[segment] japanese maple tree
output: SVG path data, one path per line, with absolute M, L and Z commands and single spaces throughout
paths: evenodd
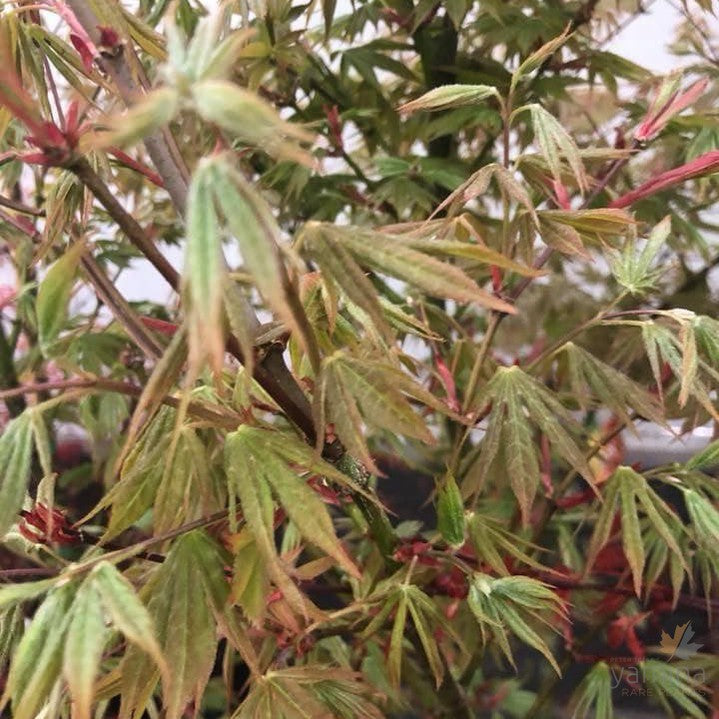
M 672 50 L 686 69 L 661 78 L 609 50 L 613 36 L 644 12 L 639 2 L 502 0 L 234 1 L 14 0 L 0 9 L 0 223 L 3 250 L 0 337 L 0 663 L 5 711 L 18 719 L 179 717 L 284 718 L 559 716 L 554 696 L 571 696 L 569 714 L 610 718 L 625 692 L 635 692 L 651 712 L 697 717 L 709 715 L 719 667 L 707 638 L 678 616 L 716 620 L 719 574 L 719 440 L 683 462 L 642 466 L 626 454 L 624 437 L 651 426 L 682 437 L 719 424 L 719 322 L 709 281 L 718 260 L 719 60 L 709 1 L 681 3 Z

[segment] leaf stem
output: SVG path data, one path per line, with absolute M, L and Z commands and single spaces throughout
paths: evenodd
M 493 340 L 500 323 L 502 315 L 502 313 L 492 312 L 481 344 L 473 365 L 470 377 L 465 393 L 463 411 L 467 411 L 471 406 L 472 401 L 478 385 L 482 368 L 490 349 Z
M 463 412 L 465 413 L 470 410 L 478 384 L 482 369 L 503 314 L 492 311 L 482 342 L 474 361 L 470 377 L 465 393 L 463 404 Z M 464 428 L 460 436 L 455 442 L 448 465 L 451 472 L 457 474 L 461 450 L 474 428 L 487 413 L 478 415 L 472 425 Z
M 506 101 L 502 105 L 501 109 L 503 122 L 502 135 L 503 143 L 502 141 L 503 155 L 502 162 L 504 167 L 508 169 L 510 162 L 510 126 L 513 98 L 513 94 L 511 91 Z M 503 190 L 503 196 L 507 194 Z
M 535 368 L 551 357 L 574 338 L 586 330 L 601 322 L 605 319 L 612 316 L 612 310 L 626 297 L 627 293 L 622 292 L 605 308 L 596 313 L 595 315 L 576 326 L 543 351 L 529 363 L 524 368 L 526 372 L 530 372 Z

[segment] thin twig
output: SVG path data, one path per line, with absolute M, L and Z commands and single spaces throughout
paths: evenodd
M 577 325 L 551 345 L 543 350 L 533 359 L 526 364 L 524 371 L 528 373 L 534 368 L 540 366 L 543 362 L 551 357 L 580 334 L 586 330 L 606 320 L 617 316 L 623 314 L 622 312 L 611 312 L 625 297 L 627 293 L 623 291 L 613 299 L 606 308 L 600 310 L 593 316 Z
M 466 413 L 470 408 L 476 389 L 478 385 L 482 367 L 488 354 L 497 329 L 500 323 L 501 314 L 493 313 L 490 317 L 488 324 L 483 337 L 482 342 L 472 367 L 470 378 L 466 389 L 463 410 Z
M 4 577 L 39 576 L 56 576 L 65 573 L 69 578 L 88 571 L 101 562 L 106 561 L 118 562 L 135 557 L 145 558 L 155 562 L 162 561 L 161 555 L 155 555 L 149 556 L 146 551 L 149 547 L 159 544 L 197 529 L 207 528 L 226 520 L 229 514 L 229 510 L 221 510 L 206 517 L 191 521 L 176 528 L 125 547 L 114 549 L 107 553 L 96 556 L 61 569 L 45 567 L 31 568 L 19 570 L 0 570 L 0 580 Z M 7 574 L 11 571 L 15 574 Z
M 607 445 L 626 429 L 630 423 L 642 418 L 635 412 L 629 416 L 629 422 L 625 421 L 620 422 L 599 439 L 595 445 L 584 455 L 587 462 L 597 455 Z M 543 533 L 553 516 L 559 507 L 558 503 L 547 498 L 541 516 L 535 525 L 532 541 L 533 544 L 538 544 Z M 561 498 L 579 474 L 577 470 L 572 467 L 565 475 L 555 489 L 554 498 Z
M 19 218 L 0 210 L 0 220 L 7 223 L 34 241 L 39 241 L 41 237 L 40 233 L 37 230 L 30 222 L 27 218 Z
M 629 160 L 632 154 L 627 155 L 614 161 L 582 204 L 580 209 L 587 209 Z M 572 32 L 582 25 L 589 21 L 596 5 L 596 0 L 590 0 L 578 10 L 569 26 Z M 509 316 L 505 313 L 493 311 L 493 315 L 489 322 L 483 345 L 488 344 L 487 335 L 490 342 L 504 318 Z M 526 276 L 509 292 L 508 297 L 511 301 L 516 301 L 530 285 L 534 278 L 530 276 Z M 554 248 L 548 247 L 540 253 L 533 264 L 533 269 L 542 269 L 554 254 Z M 476 381 L 471 385 L 472 393 L 467 392 L 465 403 L 471 402 L 471 396 L 474 392 L 481 367 L 481 363 L 479 368 L 473 368 L 472 378 Z M 539 67 L 531 82 L 535 82 L 546 68 L 554 55 L 550 55 Z M 503 130 L 505 139 L 504 146 L 504 164 L 508 165 L 508 139 L 506 135 L 508 125 L 505 119 Z M 630 150 L 635 151 L 639 148 L 639 144 L 635 141 Z M 480 356 L 483 363 L 486 352 L 482 352 Z
M 0 194 L 0 205 L 20 213 L 38 217 L 45 217 L 45 210 L 35 208 Z
M 59 570 L 51 567 L 31 567 L 27 568 L 18 568 L 4 569 L 0 570 L 0 582 L 30 577 L 39 577 L 44 576 L 48 577 L 57 575 Z
M 43 54 L 42 59 L 47 84 L 50 88 L 50 93 L 54 102 L 59 125 L 64 128 L 66 124 L 61 101 L 57 86 L 48 60 L 47 55 Z
M 132 557 L 139 556 L 152 546 L 160 544 L 197 529 L 207 528 L 227 520 L 230 511 L 226 509 L 214 513 L 206 517 L 191 521 L 176 528 L 141 541 L 127 547 L 115 550 L 108 553 L 71 566 L 68 576 L 85 572 L 103 561 L 121 561 Z
M 74 378 L 28 384 L 0 391 L 0 401 L 6 401 L 12 398 L 23 397 L 29 394 L 47 392 L 59 390 L 84 389 L 114 392 L 138 398 L 142 393 L 144 387 L 130 383 L 98 377 L 99 378 Z M 217 423 L 232 429 L 242 423 L 242 418 L 237 414 L 220 407 L 214 408 L 206 403 L 190 401 L 188 407 L 188 412 L 198 418 Z M 175 408 L 180 406 L 182 400 L 171 396 L 162 397 L 162 403 Z
M 569 23 L 569 33 L 572 33 L 584 25 L 590 22 L 595 9 L 599 0 L 588 0 L 586 3 L 580 6 L 572 18 Z M 503 132 L 504 132 L 504 127 L 500 133 L 493 133 L 488 136 L 478 153 L 473 165 L 475 169 L 485 164 L 485 158 Z M 559 50 L 559 47 L 555 52 L 545 58 L 542 62 L 526 85 L 526 92 L 530 92 L 549 67 Z
M 124 298 L 109 280 L 91 255 L 87 254 L 82 257 L 81 261 L 86 273 L 98 296 L 112 312 L 115 318 L 129 335 L 150 359 L 157 360 L 162 356 L 163 352 L 162 348 L 150 334 Z
M 633 308 L 609 313 L 602 319 L 609 320 L 626 317 L 641 315 L 659 315 L 663 314 L 663 309 L 643 308 Z

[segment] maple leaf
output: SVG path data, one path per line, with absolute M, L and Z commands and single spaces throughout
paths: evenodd
M 669 655 L 669 661 L 676 655 L 686 656 L 700 651 L 703 645 L 691 642 L 694 632 L 691 627 L 691 622 L 676 626 L 673 636 L 663 631 L 661 635 L 660 646 L 663 652 Z

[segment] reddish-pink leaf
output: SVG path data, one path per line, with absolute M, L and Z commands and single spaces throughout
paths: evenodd
M 147 316 L 141 316 L 140 319 L 145 326 L 162 334 L 170 337 L 174 336 L 178 329 L 178 325 L 170 322 Z
M 154 184 L 160 188 L 164 188 L 164 183 L 161 177 L 150 168 L 134 159 L 117 147 L 110 147 L 107 152 L 116 158 L 121 164 L 143 175 Z
M 664 172 L 629 192 L 615 199 L 609 204 L 609 208 L 625 208 L 642 199 L 687 180 L 719 171 L 719 150 L 712 150 L 674 169 Z
M 80 56 L 85 70 L 89 73 L 93 70 L 94 54 L 86 42 L 85 39 L 74 33 L 70 33 L 70 40 Z
M 492 281 L 492 287 L 495 292 L 499 292 L 501 289 L 503 281 L 501 269 L 496 265 L 492 264 L 494 265 L 490 265 L 490 273 Z
M 556 179 L 552 179 L 552 186 L 557 204 L 559 208 L 566 211 L 571 210 L 571 205 L 568 191 L 564 184 Z
M 695 102 L 703 93 L 708 83 L 708 79 L 704 78 L 694 83 L 683 93 L 674 93 L 664 105 L 657 109 L 653 103 L 643 121 L 635 132 L 635 137 L 637 141 L 643 142 L 653 138 L 664 128 L 671 118 L 679 113 Z
M 37 140 L 41 142 L 45 139 L 46 125 L 41 116 L 37 104 L 25 90 L 19 77 L 15 71 L 15 64 L 6 48 L 0 48 L 0 104 L 8 109 L 13 116 L 20 120 Z
M 457 397 L 454 379 L 448 367 L 440 357 L 435 357 L 435 364 L 437 373 L 444 388 L 447 396 L 447 403 L 452 410 L 456 412 L 460 412 L 460 405 Z
M 636 634 L 636 626 L 651 614 L 648 612 L 643 612 L 638 614 L 621 616 L 609 624 L 607 631 L 607 643 L 613 649 L 617 649 L 624 643 L 635 658 L 642 659 L 645 657 L 645 650 L 643 645 Z
M 57 163 L 44 152 L 33 152 L 31 153 L 24 153 L 16 155 L 16 159 L 27 164 L 36 164 L 51 167 Z
M 90 51 L 94 58 L 97 53 L 97 49 L 83 26 L 78 20 L 68 3 L 63 0 L 46 0 L 45 4 L 53 8 L 54 12 L 65 21 L 73 34 L 80 38 Z

